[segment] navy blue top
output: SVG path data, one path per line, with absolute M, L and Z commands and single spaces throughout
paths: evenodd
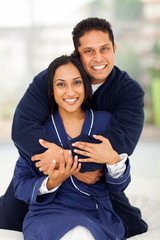
M 70 177 L 64 181 L 56 191 L 48 194 L 38 196 L 38 191 L 41 184 L 45 177 L 43 173 L 37 172 L 33 162 L 28 158 L 20 157 L 16 164 L 14 176 L 15 194 L 17 198 L 26 202 L 29 206 L 29 211 L 24 220 L 23 227 L 23 231 L 25 239 L 53 239 L 58 240 L 68 231 L 79 225 L 84 226 L 89 229 L 96 240 L 108 239 L 113 240 L 124 240 L 127 233 L 122 221 L 117 214 L 113 210 L 109 195 L 111 193 L 120 193 L 127 187 L 130 181 L 130 167 L 129 160 L 126 161 L 126 169 L 122 177 L 116 179 L 109 176 L 106 167 L 104 169 L 104 175 L 100 180 L 93 184 L 87 184 L 80 181 L 73 176 Z M 107 128 L 110 120 L 110 114 L 106 112 L 93 112 L 88 110 L 82 127 L 81 134 L 90 135 L 97 134 Z M 53 120 L 49 119 L 45 125 L 46 130 L 54 141 L 58 144 L 61 143 L 64 148 L 68 148 L 68 139 L 60 116 L 58 112 L 55 112 L 53 116 Z M 96 124 L 101 121 L 102 124 Z M 93 163 L 89 163 L 89 165 L 93 165 Z
M 144 92 L 138 82 L 134 80 L 125 72 L 121 70 L 115 66 L 107 79 L 96 91 L 93 96 L 94 100 L 94 106 L 96 110 L 108 111 L 112 113 L 111 123 L 109 128 L 102 132 L 103 136 L 109 139 L 114 149 L 119 153 L 127 153 L 131 155 L 139 139 L 143 127 L 144 119 L 144 113 L 143 109 L 144 105 Z M 47 70 L 44 70 L 35 77 L 18 105 L 14 116 L 12 130 L 12 138 L 17 148 L 19 149 L 20 153 L 30 157 L 36 154 L 44 151 L 44 148 L 40 145 L 38 141 L 40 138 L 52 142 L 51 138 L 47 133 L 43 124 L 49 116 L 49 104 L 46 85 L 46 74 Z

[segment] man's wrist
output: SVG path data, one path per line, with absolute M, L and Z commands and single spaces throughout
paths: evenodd
M 119 155 L 115 150 L 113 153 L 112 160 L 109 165 L 113 165 L 121 161 L 121 159 Z

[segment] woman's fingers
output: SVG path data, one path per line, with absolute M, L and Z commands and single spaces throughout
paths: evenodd
M 70 171 L 72 167 L 73 161 L 73 159 L 71 150 L 69 150 L 67 154 L 66 168 L 67 171 Z
M 78 162 L 78 156 L 76 156 L 74 157 L 74 161 L 71 171 L 72 169 L 72 174 L 78 172 L 79 171 L 81 167 L 81 163 Z
M 48 170 L 48 174 L 50 177 L 53 173 L 56 165 L 56 160 L 52 160 L 52 162 L 49 167 Z
M 64 154 L 63 150 L 60 150 L 60 156 L 59 169 L 60 171 L 64 171 L 65 169 L 65 161 Z

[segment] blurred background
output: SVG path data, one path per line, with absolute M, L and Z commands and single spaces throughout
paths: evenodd
M 11 126 L 14 112 L 17 104 L 23 95 L 34 76 L 47 67 L 52 60 L 61 54 L 73 52 L 72 36 L 71 33 L 75 25 L 81 20 L 88 17 L 97 17 L 104 18 L 111 22 L 117 46 L 116 59 L 116 63 L 121 69 L 126 71 L 141 84 L 145 92 L 145 123 L 141 138 L 134 153 L 131 157 L 132 161 L 132 169 L 133 177 L 136 176 L 135 180 L 139 183 L 141 178 L 159 182 L 160 178 L 160 0 L 60 0 L 56 1 L 50 0 L 0 0 L 0 167 L 1 171 L 0 180 L 1 185 L 0 193 L 3 193 L 12 176 L 14 165 L 18 155 L 11 140 Z M 143 184 L 140 190 L 148 193 L 147 182 L 145 190 Z M 160 198 L 159 191 L 153 193 Z M 4 180 L 5 175 L 5 184 L 1 184 Z M 150 191 L 156 190 L 151 187 Z

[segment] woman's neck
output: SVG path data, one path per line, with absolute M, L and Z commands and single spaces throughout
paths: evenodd
M 84 121 L 85 117 L 85 111 L 81 109 L 80 110 L 80 111 L 69 113 L 71 112 L 67 112 L 61 111 L 59 108 L 59 113 L 61 117 L 66 133 L 72 138 L 77 137 L 79 135 L 80 135 Z

